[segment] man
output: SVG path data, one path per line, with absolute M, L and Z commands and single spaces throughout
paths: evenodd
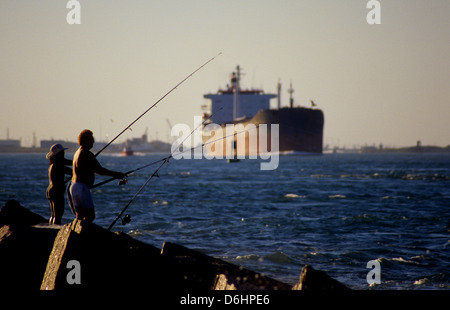
M 78 142 L 80 146 L 74 155 L 73 162 L 73 169 L 72 184 L 70 188 L 70 193 L 72 197 L 73 209 L 75 209 L 76 215 L 77 218 L 87 220 L 92 222 L 95 217 L 95 211 L 90 189 L 94 184 L 96 174 L 114 177 L 120 179 L 124 178 L 126 174 L 119 172 L 109 170 L 101 166 L 94 154 L 89 150 L 93 147 L 94 139 L 92 131 L 85 129 L 78 135 Z

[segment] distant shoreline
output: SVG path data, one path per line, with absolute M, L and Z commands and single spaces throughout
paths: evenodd
M 10 148 L 0 148 L 0 154 L 5 154 L 24 153 L 28 153 L 45 154 L 49 152 L 49 149 L 45 148 L 33 147 L 18 147 L 20 148 L 14 147 L 15 148 L 8 147 Z M 120 153 L 120 150 L 116 149 L 112 149 L 110 150 L 106 150 L 103 152 L 108 153 Z M 67 151 L 65 152 L 69 153 L 75 153 L 76 149 Z
M 341 153 L 407 153 L 450 153 L 450 145 L 445 147 L 433 146 L 416 146 L 393 148 L 385 148 L 367 147 L 363 147 L 359 149 L 333 149 L 325 151 L 324 150 L 324 154 Z M 28 153 L 46 154 L 49 150 L 47 148 L 33 147 L 0 147 L 0 154 Z M 120 153 L 121 149 L 117 147 L 113 147 L 108 150 L 103 151 L 106 153 L 113 154 Z M 69 153 L 73 153 L 77 150 L 75 149 L 67 151 Z M 158 151 L 153 152 L 143 152 L 146 153 L 161 153 Z
M 124 152 L 125 147 L 137 153 L 165 153 L 170 152 L 171 146 L 170 144 L 157 140 L 149 142 L 147 141 L 147 137 L 145 134 L 142 138 L 130 139 L 123 143 L 108 144 L 105 142 L 96 142 L 92 150 L 94 153 L 109 145 L 104 151 L 104 153 L 115 154 Z M 20 140 L 11 140 L 0 140 L 0 153 L 30 153 L 45 154 L 49 152 L 51 146 L 58 143 L 67 148 L 67 153 L 75 153 L 79 147 L 79 143 L 61 140 L 41 140 L 40 146 L 35 146 L 25 147 L 20 145 Z
M 415 146 L 395 148 L 385 148 L 365 147 L 361 148 L 360 152 L 363 153 L 450 153 L 450 145 L 445 147 L 431 146 Z

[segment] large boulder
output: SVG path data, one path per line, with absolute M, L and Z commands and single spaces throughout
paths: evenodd
M 72 223 L 67 224 L 62 227 L 56 236 L 41 285 L 41 289 L 45 290 L 79 288 L 99 290 L 116 289 L 133 285 L 138 285 L 143 288 L 154 289 L 168 288 L 170 284 L 167 270 L 171 270 L 167 260 L 163 260 L 160 254 L 160 250 L 152 246 L 134 239 L 125 234 L 111 232 L 91 223 L 75 219 Z M 78 268 L 80 282 L 74 281 L 75 277 L 75 268 Z
M 176 261 L 178 272 L 176 273 L 178 281 L 184 281 L 187 287 L 194 289 L 202 289 L 207 290 L 211 289 L 218 290 L 287 290 L 292 289 L 290 285 L 244 268 L 204 254 L 170 242 L 165 242 L 161 253 L 163 257 L 167 257 Z
M 46 219 L 41 216 L 30 211 L 22 206 L 15 200 L 10 200 L 4 205 L 0 211 L 0 290 L 24 290 L 39 289 L 40 284 L 45 271 L 47 261 L 53 245 L 53 241 L 60 227 L 53 225 L 48 225 Z
M 49 256 L 53 246 L 53 241 L 59 231 L 58 227 L 38 226 L 29 226 L 5 225 L 0 228 L 0 291 L 4 289 L 13 290 L 38 290 L 40 286 L 46 267 Z
M 324 272 L 319 270 L 315 270 L 312 266 L 308 265 L 304 265 L 306 266 L 302 269 L 299 281 L 295 286 L 294 284 L 293 290 L 316 290 L 314 291 L 323 290 L 347 290 L 350 289 L 338 281 L 332 278 Z
M 232 264 L 206 255 L 173 243 L 165 242 L 162 251 L 152 246 L 134 239 L 125 234 L 118 234 L 110 232 L 94 224 L 78 220 L 63 226 L 56 237 L 48 262 L 42 283 L 41 289 L 45 290 L 79 288 L 90 288 L 116 289 L 131 283 L 139 283 L 140 289 L 165 290 L 175 291 L 223 289 L 256 290 L 289 290 L 292 286 Z M 80 283 L 74 283 L 70 279 L 73 274 L 73 262 L 79 264 Z
M 24 207 L 20 205 L 20 203 L 15 200 L 9 200 L 2 208 L 0 211 L 0 227 L 4 225 L 14 225 L 29 226 L 47 222 L 49 221 L 37 214 L 30 211 Z

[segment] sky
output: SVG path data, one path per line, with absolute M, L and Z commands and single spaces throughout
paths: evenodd
M 92 130 L 97 141 L 112 138 L 179 82 L 213 56 L 222 54 L 186 81 L 120 137 L 118 141 L 141 136 L 147 129 L 150 138 L 170 141 L 170 127 L 180 122 L 194 128 L 194 116 L 202 114 L 201 106 L 207 102 L 203 95 L 225 87 L 236 65 L 242 66 L 242 88 L 263 88 L 266 93 L 276 93 L 278 80 L 282 83 L 282 105 L 288 106 L 289 95 L 286 91 L 293 82 L 295 105 L 310 107 L 311 98 L 325 114 L 324 144 L 345 147 L 382 144 L 386 147 L 412 146 L 419 140 L 425 145 L 450 146 L 450 4 L 449 0 L 381 0 L 381 24 L 368 24 L 366 17 L 369 11 L 366 0 L 230 0 L 226 1 L 212 0 L 80 0 L 80 24 L 68 24 L 66 17 L 70 11 L 65 0 L 0 0 L 0 139 L 6 139 L 8 128 L 10 139 L 21 139 L 23 146 L 32 146 L 34 132 L 38 140 L 59 139 L 74 141 L 81 130 L 88 128 Z

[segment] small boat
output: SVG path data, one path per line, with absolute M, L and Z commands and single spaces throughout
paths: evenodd
M 132 156 L 134 153 L 132 149 L 130 148 L 132 147 L 125 146 L 122 151 L 121 155 L 126 156 Z

